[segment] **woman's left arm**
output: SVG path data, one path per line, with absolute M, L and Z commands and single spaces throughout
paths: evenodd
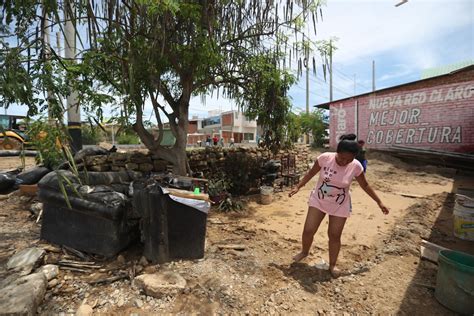
M 371 187 L 367 181 L 365 177 L 365 174 L 363 172 L 358 176 L 356 178 L 357 180 L 362 189 L 377 203 L 381 210 L 384 214 L 388 214 L 389 213 L 389 209 L 384 205 L 376 193 Z

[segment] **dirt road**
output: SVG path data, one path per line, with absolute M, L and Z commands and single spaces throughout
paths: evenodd
M 74 312 L 85 299 L 99 313 L 165 313 L 187 314 L 191 313 L 302 314 L 360 313 L 443 314 L 451 313 L 436 301 L 433 294 L 437 265 L 419 259 L 418 249 L 421 238 L 427 239 L 451 248 L 474 252 L 472 244 L 452 237 L 452 226 L 453 188 L 462 185 L 473 185 L 449 169 L 411 166 L 392 158 L 370 155 L 367 177 L 392 212 L 386 217 L 357 185 L 353 185 L 353 213 L 344 230 L 340 260 L 344 275 L 338 279 L 332 279 L 321 263 L 327 260 L 326 222 L 316 236 L 311 255 L 301 263 L 293 264 L 290 258 L 299 251 L 302 227 L 306 213 L 306 203 L 314 180 L 292 198 L 287 197 L 288 191 L 277 193 L 271 206 L 257 204 L 258 197 L 249 197 L 247 215 L 229 215 L 211 212 L 208 221 L 205 258 L 201 260 L 176 262 L 162 265 L 152 265 L 139 262 L 142 250 L 137 244 L 123 253 L 123 259 L 100 261 L 103 270 L 86 273 L 61 270 L 57 284 L 49 288 L 39 313 Z M 38 240 L 40 226 L 33 221 L 37 218 L 27 211 L 30 201 L 24 198 L 14 197 L 0 203 L 0 264 L 4 265 L 5 261 L 15 252 L 31 245 L 45 246 L 44 242 Z M 121 273 L 136 274 L 168 270 L 180 273 L 187 281 L 186 289 L 181 293 L 157 299 L 140 293 L 127 279 L 104 285 L 91 286 L 89 282 L 102 277 Z M 218 244 L 242 244 L 245 250 L 219 249 Z M 64 257 L 63 253 L 49 252 L 46 261 L 53 263 Z

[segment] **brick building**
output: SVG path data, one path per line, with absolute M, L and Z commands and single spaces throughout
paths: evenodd
M 221 113 L 215 112 L 211 112 L 209 117 L 203 119 L 193 118 L 189 120 L 188 139 L 188 144 L 191 145 L 196 144 L 199 140 L 204 142 L 207 135 L 223 138 L 225 143 L 228 144 L 233 137 L 235 143 L 242 143 L 255 142 L 257 134 L 257 121 L 248 119 L 241 111 L 227 111 Z
M 368 148 L 384 149 L 397 145 L 456 152 L 474 153 L 474 64 L 445 74 L 360 95 L 318 105 L 316 107 L 330 109 L 330 148 L 335 148 L 340 134 L 355 133 L 359 139 L 365 140 Z

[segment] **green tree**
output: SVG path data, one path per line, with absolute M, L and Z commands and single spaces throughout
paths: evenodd
M 292 146 L 295 142 L 296 143 L 303 133 L 302 132 L 301 121 L 299 118 L 299 116 L 294 113 L 290 112 L 288 116 L 288 118 L 286 128 L 286 142 L 288 146 Z
M 279 70 L 275 65 L 275 58 L 271 55 L 264 56 L 260 55 L 250 59 L 246 66 L 253 75 L 249 80 L 249 84 L 238 92 L 238 99 L 242 102 L 242 106 L 246 105 L 246 114 L 249 118 L 253 119 L 257 118 L 258 123 L 262 128 L 264 133 L 260 144 L 270 149 L 274 152 L 278 151 L 285 143 L 286 132 L 284 126 L 287 125 L 290 113 L 291 105 L 290 99 L 287 95 L 288 90 L 295 81 L 295 77 L 286 71 Z
M 324 137 L 327 136 L 326 129 L 323 119 L 323 114 L 321 110 L 316 110 L 310 113 L 302 113 L 300 116 L 300 121 L 301 129 L 303 133 L 311 134 L 313 137 L 313 145 L 318 146 L 322 146 L 324 142 Z
M 170 0 L 102 0 L 22 0 L 20 4 L 15 1 L 1 0 L 2 14 L 0 65 L 6 71 L 0 78 L 0 91 L 5 106 L 13 102 L 29 105 L 31 115 L 44 109 L 46 90 L 50 93 L 58 111 L 65 109 L 60 100 L 72 90 L 78 91 L 80 104 L 87 111 L 101 116 L 104 105 L 116 104 L 116 115 L 119 121 L 130 122 L 144 145 L 157 156 L 173 163 L 175 174 L 185 174 L 188 170 L 186 154 L 189 103 L 191 96 L 215 93 L 238 99 L 241 106 L 253 113 L 259 112 L 256 107 L 283 109 L 289 106 L 285 95 L 292 80 L 282 69 L 293 60 L 298 60 L 298 73 L 302 72 L 302 57 L 309 61 L 310 46 L 308 41 L 301 41 L 303 31 L 309 23 L 316 32 L 316 22 L 322 15 L 320 0 L 287 1 L 203 0 L 186 1 Z M 63 12 L 68 12 L 76 26 L 81 52 L 74 61 L 65 59 L 44 40 L 44 29 L 63 30 Z M 144 107 L 146 102 L 151 102 L 160 133 L 154 137 L 144 126 Z M 172 147 L 162 147 L 163 123 L 167 119 L 176 141 Z M 256 77 L 271 85 L 266 88 Z M 10 36 L 18 41 L 4 40 Z M 247 93 L 257 93 L 258 99 Z M 266 118 L 264 124 L 272 124 Z

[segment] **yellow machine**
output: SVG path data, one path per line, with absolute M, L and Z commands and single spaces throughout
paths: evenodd
M 26 118 L 22 116 L 6 115 L 0 115 L 0 150 L 20 150 L 22 147 L 22 145 L 28 145 L 29 141 L 28 137 L 23 130 L 20 129 L 19 121 Z

